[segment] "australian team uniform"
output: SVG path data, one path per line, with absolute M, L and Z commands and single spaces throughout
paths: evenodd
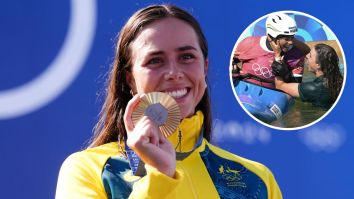
M 187 156 L 176 161 L 176 172 L 174 178 L 165 175 L 149 165 L 145 165 L 146 175 L 142 176 L 137 176 L 133 175 L 128 161 L 126 157 L 122 155 L 122 149 L 118 146 L 118 142 L 113 142 L 72 154 L 64 162 L 60 170 L 57 187 L 56 198 L 74 199 L 105 198 L 119 199 L 124 198 L 183 199 L 197 198 L 204 199 L 212 198 L 259 199 L 281 199 L 282 197 L 280 190 L 271 171 L 262 164 L 243 158 L 221 149 L 211 144 L 200 135 L 203 123 L 203 115 L 199 110 L 195 115 L 182 121 L 179 127 L 182 133 L 181 146 L 181 151 L 186 152 L 193 151 Z M 178 144 L 179 140 L 177 131 L 167 139 L 175 146 Z M 199 139 L 201 144 L 196 147 Z

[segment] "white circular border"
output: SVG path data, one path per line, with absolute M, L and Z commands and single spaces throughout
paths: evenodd
M 59 53 L 49 66 L 36 78 L 25 84 L 8 90 L 0 91 L 0 120 L 13 118 L 30 113 L 46 105 L 59 96 L 75 79 L 84 65 L 91 48 L 93 41 L 95 32 L 96 20 L 96 4 L 95 0 L 71 0 L 70 22 L 67 35 L 61 48 Z
M 270 13 L 259 18 L 248 26 L 242 33 L 238 38 L 231 53 L 230 61 L 229 66 L 230 66 L 229 71 L 230 80 L 230 84 L 232 87 L 233 92 L 239 104 L 248 115 L 259 123 L 271 128 L 279 130 L 299 130 L 313 125 L 321 120 L 329 114 L 336 105 L 340 99 L 345 87 L 347 72 L 347 66 L 344 52 L 341 44 L 337 37 L 331 29 L 325 24 L 320 20 L 306 13 L 300 12 L 298 11 L 287 10 L 283 11 L 278 11 L 271 13 Z M 246 34 L 249 29 L 261 20 L 267 17 L 271 14 L 275 13 L 279 13 L 277 12 L 290 13 L 291 13 L 305 16 L 314 19 L 324 27 L 328 29 L 335 38 L 343 55 L 343 83 L 342 88 L 338 97 L 334 104 L 332 105 L 330 109 L 326 111 L 326 113 L 317 119 L 310 123 L 302 126 L 289 128 L 279 127 L 268 124 L 260 120 L 251 114 L 242 104 L 233 86 L 232 71 L 232 62 L 234 51 L 235 51 L 237 46 L 242 39 L 243 39 L 243 35 Z

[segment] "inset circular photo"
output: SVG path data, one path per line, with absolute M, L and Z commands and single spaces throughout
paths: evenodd
M 251 24 L 238 38 L 231 55 L 230 64 L 230 80 L 236 99 L 245 111 L 255 120 L 269 127 L 284 130 L 295 130 L 307 127 L 316 123 L 329 114 L 339 100 L 344 87 L 346 76 L 346 63 L 343 50 L 339 41 L 331 29 L 318 19 L 308 14 L 295 11 L 279 11 L 263 16 Z

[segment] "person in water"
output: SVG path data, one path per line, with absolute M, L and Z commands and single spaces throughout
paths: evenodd
M 311 103 L 315 106 L 322 107 L 327 109 L 330 108 L 337 99 L 341 90 L 343 82 L 343 77 L 340 72 L 339 63 L 339 59 L 337 54 L 335 50 L 331 46 L 324 44 L 316 44 L 306 56 L 305 64 L 307 65 L 309 71 L 313 73 L 316 78 L 312 81 L 308 82 L 296 83 L 288 83 L 284 81 L 282 77 L 276 77 L 275 82 L 276 88 L 281 90 L 285 92 L 294 97 L 299 97 L 302 101 Z

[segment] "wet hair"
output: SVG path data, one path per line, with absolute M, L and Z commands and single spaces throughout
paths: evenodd
M 130 93 L 131 89 L 126 80 L 126 72 L 131 71 L 132 63 L 132 58 L 131 45 L 139 33 L 148 25 L 159 20 L 172 17 L 184 21 L 192 27 L 196 33 L 198 40 L 204 59 L 206 60 L 208 56 L 208 47 L 207 42 L 199 24 L 193 16 L 179 7 L 172 5 L 152 5 L 137 11 L 137 12 L 132 15 L 120 31 L 116 46 L 116 50 L 114 59 L 107 84 L 106 94 L 106 98 L 100 113 L 100 118 L 94 129 L 94 135 L 91 139 L 89 147 L 93 147 L 115 141 L 119 141 L 119 143 L 124 139 L 126 139 L 126 131 L 123 118 L 127 104 L 133 97 Z M 204 116 L 203 126 L 204 136 L 207 140 L 210 140 L 211 134 L 211 115 L 210 100 L 207 88 L 201 100 L 196 106 L 196 110 L 200 110 L 203 112 Z
M 324 75 L 323 76 L 326 82 L 326 86 L 328 87 L 331 99 L 331 101 L 333 104 L 336 100 L 341 90 L 343 81 L 343 78 L 339 68 L 339 59 L 337 54 L 335 50 L 331 46 L 324 44 L 318 44 L 314 46 L 315 49 L 317 54 L 316 59 L 316 63 L 320 65 L 320 69 L 321 69 Z

